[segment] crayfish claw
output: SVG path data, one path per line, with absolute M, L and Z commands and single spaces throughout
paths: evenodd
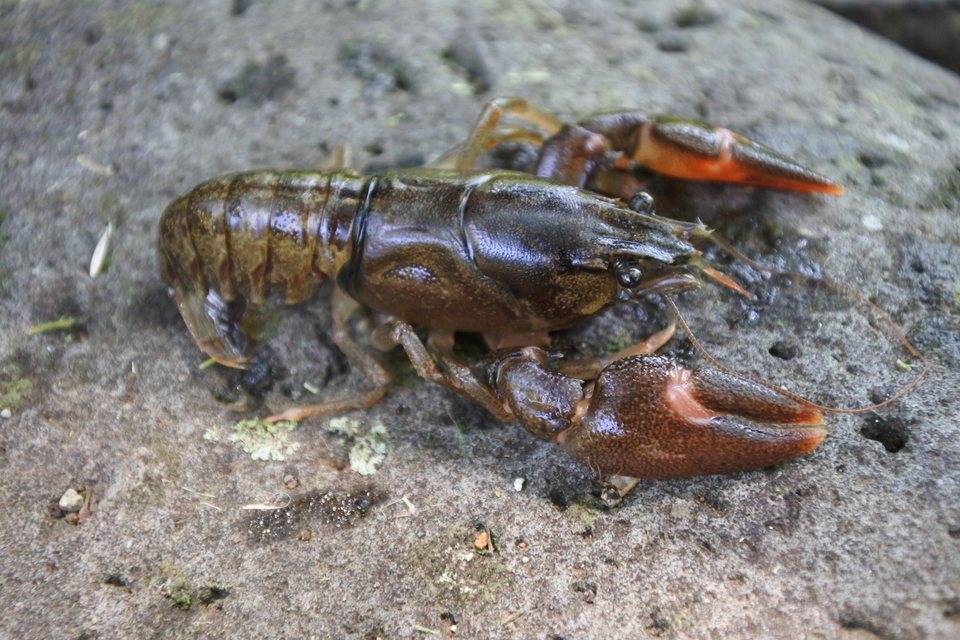
M 647 478 L 673 478 L 747 471 L 785 462 L 816 449 L 826 435 L 820 413 L 764 386 L 714 370 L 689 370 L 662 356 L 624 358 L 608 367 L 596 381 L 589 407 L 583 416 L 579 429 L 572 429 L 565 439 L 565 447 L 575 459 L 610 473 Z
M 681 178 L 726 181 L 767 187 L 841 195 L 844 191 L 842 186 L 759 143 L 754 142 L 729 130 L 698 121 L 666 116 L 658 116 L 643 124 L 640 129 L 637 143 L 631 159 L 656 172 Z
M 530 432 L 543 439 L 563 444 L 571 457 L 603 476 L 626 476 L 634 478 L 674 478 L 748 471 L 784 462 L 813 451 L 826 436 L 820 412 L 770 388 L 716 370 L 687 370 L 668 358 L 652 355 L 637 355 L 618 360 L 603 370 L 594 383 L 580 388 L 564 375 L 547 369 L 532 348 L 501 360 L 496 376 L 498 390 L 518 420 Z M 535 380 L 542 391 L 538 398 L 531 388 Z

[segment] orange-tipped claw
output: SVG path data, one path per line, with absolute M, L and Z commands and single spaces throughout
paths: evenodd
M 525 354 L 512 356 L 501 363 L 496 379 L 499 391 L 521 424 L 539 438 L 562 443 L 573 458 L 601 474 L 648 478 L 672 478 L 748 471 L 788 461 L 816 449 L 826 435 L 820 412 L 761 385 L 711 369 L 692 371 L 662 356 L 635 356 L 618 360 L 605 369 L 585 394 L 567 378 L 542 366 L 543 359 L 531 355 L 534 350 L 525 350 Z
M 804 167 L 768 148 L 728 130 L 697 121 L 661 116 L 643 123 L 631 156 L 633 160 L 656 172 L 680 178 L 723 181 L 777 188 L 839 195 L 844 192 L 844 188 L 825 177 Z

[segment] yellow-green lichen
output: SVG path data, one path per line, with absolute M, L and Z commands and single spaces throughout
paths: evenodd
M 604 512 L 600 502 L 575 503 L 564 511 L 564 515 L 571 518 L 580 523 L 585 527 L 592 527 L 594 523 Z
M 240 444 L 243 450 L 251 455 L 253 460 L 273 460 L 280 461 L 285 460 L 299 449 L 300 443 L 291 440 L 290 435 L 299 423 L 295 421 L 281 421 L 274 423 L 267 423 L 255 418 L 238 421 L 231 427 L 232 433 L 226 438 L 230 441 Z
M 377 421 L 365 435 L 360 435 L 360 420 L 346 416 L 341 416 L 331 420 L 327 429 L 339 436 L 341 445 L 349 447 L 350 468 L 361 475 L 372 475 L 379 469 L 388 454 L 389 448 L 385 438 L 386 429 L 382 422 Z

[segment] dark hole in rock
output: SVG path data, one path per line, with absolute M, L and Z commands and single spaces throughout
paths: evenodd
M 689 47 L 687 40 L 679 36 L 671 34 L 663 37 L 658 40 L 657 44 L 658 50 L 669 53 L 683 53 L 687 51 Z
M 866 438 L 880 442 L 888 452 L 895 453 L 903 449 L 909 439 L 909 430 L 905 422 L 898 418 L 886 418 L 873 414 L 868 414 L 865 425 L 861 429 L 861 434 Z
M 201 603 L 205 605 L 208 605 L 215 601 L 223 599 L 230 595 L 228 589 L 218 586 L 209 586 L 205 587 L 201 587 L 198 591 L 198 598 Z
M 701 2 L 694 2 L 681 9 L 674 14 L 672 18 L 675 25 L 680 28 L 686 28 L 707 26 L 716 22 L 719 18 L 718 14 L 708 8 Z
M 488 91 L 492 84 L 490 72 L 477 45 L 476 40 L 468 34 L 462 33 L 454 39 L 442 53 L 443 58 L 453 69 L 462 71 L 475 96 Z
M 858 154 L 858 159 L 863 166 L 873 169 L 881 167 L 885 165 L 889 162 L 888 158 L 877 152 L 873 151 L 863 151 Z
M 130 585 L 128 583 L 124 578 L 118 574 L 111 574 L 104 580 L 104 584 L 117 587 L 126 588 Z
M 553 488 L 548 491 L 547 497 L 558 509 L 565 510 L 569 507 L 570 502 L 566 494 L 561 489 Z
M 254 4 L 254 0 L 233 0 L 231 8 L 231 14 L 235 16 L 239 16 L 243 15 L 248 8 Z
M 233 104 L 241 101 L 257 106 L 267 101 L 279 99 L 294 86 L 295 70 L 289 63 L 287 56 L 283 54 L 274 54 L 263 64 L 253 61 L 248 61 L 241 72 L 236 76 L 225 83 L 218 89 L 217 94 L 223 101 Z
M 440 619 L 450 624 L 457 624 L 457 619 L 455 615 L 451 612 L 445 612 L 440 615 Z
M 792 360 L 799 355 L 799 349 L 797 345 L 791 342 L 782 341 L 778 341 L 771 346 L 768 351 L 773 356 L 783 360 Z
M 88 45 L 93 45 L 100 41 L 103 35 L 103 31 L 101 27 L 96 25 L 85 28 L 83 32 L 83 36 L 84 42 Z

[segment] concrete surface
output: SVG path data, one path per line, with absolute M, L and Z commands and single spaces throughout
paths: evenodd
M 550 0 L 461 2 L 305 1 L 11 1 L 0 2 L 0 235 L 0 395 L 10 417 L 0 419 L 0 638 L 402 638 L 448 636 L 467 638 L 960 638 L 960 455 L 957 390 L 960 355 L 960 80 L 819 8 L 785 0 L 746 0 L 677 8 L 677 4 Z M 312 167 L 341 141 L 354 145 L 361 170 L 428 161 L 462 138 L 485 98 L 517 93 L 565 116 L 621 107 L 705 117 L 761 140 L 847 185 L 847 196 L 834 198 L 652 180 L 664 212 L 702 217 L 755 257 L 790 269 L 823 273 L 868 295 L 901 324 L 930 360 L 930 374 L 914 392 L 874 415 L 829 415 L 831 434 L 818 451 L 789 465 L 739 475 L 642 484 L 617 509 L 599 510 L 590 474 L 555 449 L 416 378 L 400 353 L 383 357 L 399 382 L 378 407 L 337 421 L 341 431 L 384 426 L 389 453 L 380 472 L 365 478 L 348 469 L 350 442 L 330 431 L 331 420 L 312 420 L 288 434 L 287 460 L 257 461 L 229 439 L 232 425 L 258 403 L 226 370 L 206 368 L 157 275 L 155 223 L 167 202 L 196 183 L 226 172 L 259 167 Z M 832 406 L 863 407 L 911 379 L 895 365 L 910 358 L 869 314 L 850 309 L 849 298 L 766 278 L 727 260 L 723 267 L 757 294 L 749 302 L 708 287 L 680 301 L 697 333 L 720 359 Z M 306 399 L 305 380 L 330 393 L 359 384 L 324 334 L 330 307 L 324 296 L 289 312 L 271 345 L 277 380 L 257 410 L 262 414 Z M 616 308 L 560 338 L 593 354 L 640 337 L 668 319 L 660 304 Z M 107 272 L 94 280 L 87 273 L 95 244 L 110 221 L 114 226 Z M 90 498 L 88 508 L 68 516 L 56 504 L 70 488 Z M 70 329 L 27 335 L 28 327 L 65 317 L 81 321 Z M 472 550 L 478 529 L 492 532 L 499 549 L 485 556 Z M 686 340 L 678 339 L 666 351 L 696 361 Z M 242 510 L 245 505 L 284 505 L 285 511 Z

